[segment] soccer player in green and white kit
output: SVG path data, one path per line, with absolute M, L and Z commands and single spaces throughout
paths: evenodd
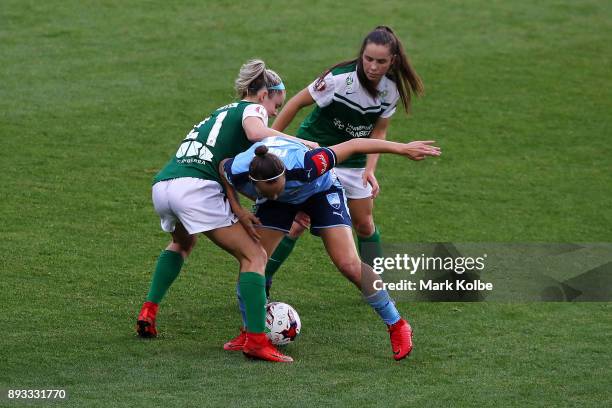
M 235 85 L 241 100 L 219 108 L 198 124 L 185 136 L 176 153 L 154 179 L 152 194 L 155 210 L 160 215 L 162 229 L 171 234 L 172 240 L 159 257 L 146 300 L 137 319 L 136 332 L 142 337 L 155 337 L 157 333 L 155 322 L 159 304 L 166 292 L 181 270 L 184 260 L 191 252 L 196 242 L 198 233 L 202 233 L 219 246 L 234 256 L 241 263 L 238 285 L 246 306 L 247 336 L 244 352 L 247 356 L 271 361 L 290 362 L 291 358 L 280 353 L 269 341 L 264 333 L 265 325 L 265 305 L 266 301 L 264 272 L 267 256 L 262 246 L 248 235 L 244 226 L 250 227 L 256 219 L 249 211 L 234 214 L 226 200 L 219 176 L 219 163 L 247 149 L 255 142 L 272 135 L 286 135 L 267 127 L 268 116 L 275 116 L 285 99 L 284 85 L 278 75 L 265 67 L 264 61 L 252 60 L 242 66 Z
M 424 89 L 421 80 L 409 62 L 401 42 L 389 27 L 378 26 L 366 36 L 356 59 L 337 64 L 312 83 L 289 100 L 273 124 L 274 129 L 284 131 L 300 109 L 316 103 L 315 108 L 302 123 L 297 133 L 297 137 L 318 142 L 322 146 L 330 146 L 356 138 L 368 138 L 385 139 L 389 121 L 396 108 L 399 99 L 408 113 L 412 94 L 421 95 Z M 372 264 L 372 259 L 381 255 L 380 236 L 373 220 L 373 199 L 378 195 L 379 187 L 374 175 L 379 154 L 359 154 L 352 157 L 335 169 L 337 175 L 345 189 L 353 225 L 357 235 L 359 252 L 365 263 Z M 266 282 L 268 291 L 272 281 L 272 276 L 292 251 L 295 241 L 305 229 L 308 222 L 306 216 L 298 214 L 289 234 L 283 239 L 269 260 L 266 269 Z

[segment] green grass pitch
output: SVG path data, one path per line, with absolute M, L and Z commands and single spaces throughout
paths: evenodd
M 376 25 L 387 24 L 396 30 L 425 83 L 427 96 L 417 101 L 410 117 L 397 111 L 388 134 L 393 140 L 436 139 L 444 151 L 443 157 L 417 164 L 395 157 L 382 157 L 377 174 L 383 190 L 374 210 L 384 241 L 396 242 L 612 242 L 612 116 L 612 4 L 608 1 L 483 1 L 298 2 L 102 1 L 98 2 L 3 0 L 0 5 L 0 210 L 2 217 L 0 300 L 0 388 L 65 388 L 70 398 L 56 406 L 93 407 L 124 406 L 517 406 L 611 406 L 611 303 L 399 303 L 399 308 L 415 328 L 415 349 L 410 358 L 398 364 L 392 361 L 387 332 L 374 313 L 359 300 L 358 292 L 334 270 L 317 238 L 304 237 L 276 279 L 274 297 L 294 305 L 302 317 L 303 335 L 288 351 L 297 361 L 290 366 L 247 361 L 241 355 L 224 352 L 220 346 L 237 332 L 239 321 L 234 294 L 236 262 L 203 238 L 159 309 L 160 338 L 141 342 L 132 329 L 159 251 L 167 242 L 150 201 L 150 181 L 192 125 L 233 98 L 233 81 L 242 62 L 259 56 L 282 76 L 292 96 L 330 64 L 355 56 L 363 36 Z M 1 406 L 23 405 L 0 399 Z

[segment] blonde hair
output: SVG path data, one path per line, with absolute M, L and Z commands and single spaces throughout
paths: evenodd
M 252 59 L 243 64 L 235 81 L 235 89 L 239 97 L 243 98 L 247 96 L 256 94 L 261 89 L 281 84 L 282 80 L 278 74 L 270 69 L 266 69 L 265 62 L 259 59 Z M 279 90 L 269 90 L 270 93 L 283 92 Z

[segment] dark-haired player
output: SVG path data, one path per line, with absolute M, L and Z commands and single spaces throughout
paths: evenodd
M 398 360 L 405 358 L 412 349 L 411 327 L 400 315 L 386 290 L 375 290 L 374 282 L 379 279 L 370 266 L 361 262 L 352 238 L 350 218 L 343 190 L 332 169 L 355 154 L 388 153 L 403 155 L 414 160 L 421 160 L 428 156 L 438 156 L 441 150 L 430 145 L 434 142 L 417 141 L 405 144 L 373 139 L 356 139 L 332 146 L 310 150 L 301 143 L 282 137 L 270 137 L 253 145 L 246 151 L 221 163 L 220 172 L 231 207 L 236 212 L 243 212 L 234 188 L 257 202 L 257 208 L 253 224 L 246 227 L 251 236 L 260 241 L 268 254 L 274 249 L 289 230 L 297 213 L 301 211 L 310 216 L 312 233 L 321 237 L 332 261 L 341 273 L 361 290 L 367 303 L 371 305 L 388 326 L 394 358 Z M 242 350 L 246 339 L 245 330 L 250 330 L 246 321 L 242 323 L 248 326 L 235 338 L 224 345 L 225 350 Z M 241 308 L 243 295 L 240 288 L 238 297 Z
M 276 119 L 272 127 L 282 132 L 301 109 L 315 104 L 314 109 L 301 124 L 297 133 L 298 137 L 316 142 L 323 146 L 329 146 L 357 138 L 385 139 L 390 119 L 395 112 L 399 99 L 408 113 L 411 103 L 411 96 L 423 94 L 423 83 L 408 59 L 401 41 L 390 27 L 379 26 L 366 35 L 362 42 L 357 58 L 336 64 L 289 100 Z M 358 249 L 363 260 L 371 265 L 372 259 L 381 255 L 381 239 L 373 218 L 373 199 L 379 194 L 379 186 L 375 174 L 379 154 L 355 154 L 342 163 L 335 171 L 344 188 L 358 242 Z M 296 241 L 307 226 L 307 219 L 298 215 L 288 235 L 279 244 L 266 266 L 267 290 L 272 282 L 272 276 L 292 251 Z

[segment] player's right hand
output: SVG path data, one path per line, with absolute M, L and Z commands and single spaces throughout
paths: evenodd
M 298 211 L 294 219 L 294 222 L 298 224 L 304 229 L 308 229 L 311 225 L 311 221 L 309 215 L 301 211 Z
M 402 150 L 400 154 L 406 156 L 412 160 L 418 161 L 422 160 L 428 156 L 441 156 L 441 149 L 436 146 L 430 146 L 436 141 L 413 141 L 402 146 Z
M 310 141 L 304 139 L 300 139 L 301 143 L 305 145 L 311 150 L 315 149 L 321 146 L 316 142 Z

